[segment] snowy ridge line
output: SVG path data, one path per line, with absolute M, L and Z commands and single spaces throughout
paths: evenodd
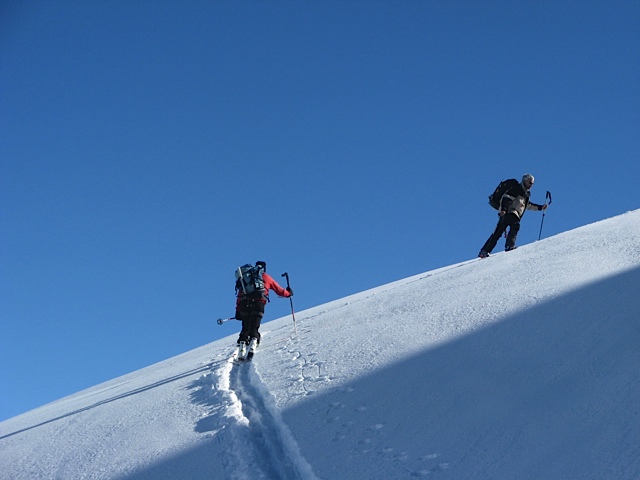
M 453 265 L 442 267 L 404 279 L 393 281 L 384 285 L 353 294 L 343 298 L 329 302 L 321 306 L 322 310 L 315 312 L 316 308 L 309 309 L 309 311 L 314 311 L 314 313 L 307 313 L 307 311 L 297 312 L 299 323 L 306 320 L 310 320 L 325 314 L 369 299 L 374 296 L 424 280 L 431 277 L 435 276 L 479 262 L 481 259 L 476 257 Z M 503 253 L 505 252 L 496 252 L 492 257 Z
M 456 269 L 463 267 L 481 260 L 478 258 L 474 258 L 450 266 L 442 267 L 438 269 L 430 271 L 425 274 L 421 274 L 417 276 L 418 278 L 413 279 L 403 283 L 405 285 L 419 281 Z
M 272 396 L 262 381 L 253 363 L 234 365 L 231 360 L 218 371 L 220 378 L 219 388 L 226 391 L 231 402 L 227 407 L 226 416 L 235 418 L 234 424 L 229 426 L 231 430 L 226 433 L 232 437 L 230 448 L 236 451 L 235 457 L 236 465 L 227 465 L 230 478 L 242 478 L 246 474 L 259 478 L 276 478 L 286 480 L 318 480 L 309 464 L 302 455 L 296 441 L 283 420 Z
M 163 379 L 145 386 L 139 387 L 131 390 L 96 402 L 92 404 L 46 420 L 41 422 L 4 435 L 0 435 L 0 440 L 11 437 L 42 426 L 91 410 L 106 404 L 138 394 L 190 376 L 202 372 L 209 370 L 210 365 L 205 365 L 168 378 Z M 119 388 L 128 382 L 124 382 L 121 384 L 107 388 L 100 392 L 94 393 L 91 395 L 98 395 L 106 391 Z

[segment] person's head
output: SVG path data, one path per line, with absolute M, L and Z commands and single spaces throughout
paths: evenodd
M 261 266 L 264 271 L 266 272 L 266 262 L 262 261 L 256 261 L 256 266 Z
M 522 183 L 528 191 L 534 184 L 534 180 L 535 182 L 534 176 L 528 173 L 522 176 Z

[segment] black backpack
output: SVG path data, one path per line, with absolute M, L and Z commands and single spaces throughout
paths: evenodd
M 508 179 L 506 180 L 502 180 L 496 188 L 494 192 L 488 197 L 490 206 L 499 211 L 502 197 L 507 191 L 518 184 L 518 180 L 514 179 Z
M 266 294 L 266 290 L 263 278 L 264 266 L 260 265 L 245 264 L 237 269 L 235 273 L 236 281 L 236 296 L 240 291 L 246 296 L 263 296 Z

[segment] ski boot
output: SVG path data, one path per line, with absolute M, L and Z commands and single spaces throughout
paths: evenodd
M 235 361 L 241 362 L 244 361 L 247 354 L 247 345 L 244 341 L 240 341 L 237 345 L 237 349 Z
M 257 348 L 258 343 L 258 339 L 254 337 L 252 337 L 248 347 L 248 352 L 246 357 L 247 361 L 252 359 Z

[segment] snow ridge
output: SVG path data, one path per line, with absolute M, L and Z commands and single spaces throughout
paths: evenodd
M 236 339 L 226 338 L 0 423 L 0 480 L 68 478 L 106 480 L 249 479 L 318 480 L 434 478 L 488 480 L 584 479 L 589 480 L 636 480 L 640 478 L 640 415 L 636 399 L 640 397 L 640 349 L 640 295 L 640 210 L 481 260 L 475 259 L 410 277 L 300 312 L 295 335 L 290 315 L 265 324 L 262 347 L 253 362 L 233 366 L 229 357 Z

